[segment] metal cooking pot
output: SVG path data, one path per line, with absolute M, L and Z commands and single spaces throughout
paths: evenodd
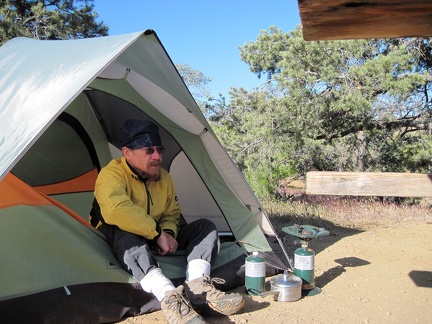
M 259 294 L 259 296 L 264 297 L 269 295 L 273 295 L 275 301 L 287 302 L 298 301 L 301 297 L 301 293 L 302 279 L 299 277 L 285 270 L 284 275 L 270 279 L 271 289 L 270 291 Z

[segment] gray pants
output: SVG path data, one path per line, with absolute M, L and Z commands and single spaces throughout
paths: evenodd
M 106 236 L 106 239 L 114 254 L 123 267 L 138 280 L 141 281 L 148 272 L 153 269 L 159 267 L 158 263 L 154 255 L 155 242 L 147 240 L 144 237 L 124 231 L 115 226 L 106 224 L 102 224 L 98 229 Z M 201 259 L 205 260 L 211 264 L 219 252 L 220 244 L 216 227 L 212 222 L 205 219 L 199 219 L 181 228 L 177 238 L 178 246 L 178 250 L 184 250 L 188 262 L 195 259 Z

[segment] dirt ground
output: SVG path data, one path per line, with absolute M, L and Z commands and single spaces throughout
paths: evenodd
M 208 323 L 325 323 L 432 323 L 432 221 L 424 220 L 393 223 L 394 224 L 371 226 L 363 231 L 347 228 L 335 230 L 327 236 L 312 240 L 309 245 L 316 253 L 315 262 L 315 284 L 323 290 L 315 296 L 306 296 L 295 302 L 282 302 L 274 301 L 272 296 L 262 297 L 252 297 L 244 293 L 244 286 L 234 290 L 244 294 L 247 303 L 241 313 L 226 317 L 206 317 Z M 125 324 L 158 323 L 167 323 L 161 311 L 127 319 L 121 322 Z M 283 238 L 285 248 L 292 259 L 295 241 L 288 236 Z M 266 287 L 270 291 L 270 278 L 267 278 Z M 277 244 L 273 247 L 277 250 Z

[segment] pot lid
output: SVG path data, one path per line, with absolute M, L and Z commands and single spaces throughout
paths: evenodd
M 276 287 L 296 287 L 302 284 L 302 279 L 299 277 L 293 274 L 285 272 L 284 275 L 274 278 L 271 279 L 271 284 Z

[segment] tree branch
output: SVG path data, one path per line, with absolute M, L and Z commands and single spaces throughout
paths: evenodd
M 358 125 L 350 128 L 343 131 L 338 134 L 334 133 L 326 134 L 322 134 L 315 137 L 316 140 L 326 139 L 330 141 L 333 139 L 345 137 L 345 136 L 356 133 L 360 131 L 385 130 L 395 130 L 404 127 L 411 128 L 409 131 L 419 130 L 429 130 L 431 126 L 427 123 L 417 123 L 414 121 L 420 117 L 416 116 L 411 118 L 406 118 L 394 121 L 392 121 L 380 124 L 378 123 L 370 123 L 366 125 Z M 406 129 L 405 133 L 408 132 Z

